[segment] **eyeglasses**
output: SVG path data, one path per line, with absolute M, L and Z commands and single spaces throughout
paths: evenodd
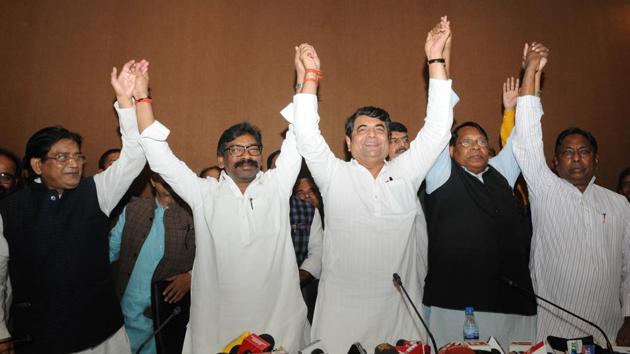
M 484 138 L 480 138 L 476 140 L 468 138 L 466 138 L 461 140 L 458 144 L 466 148 L 472 147 L 475 142 L 479 147 L 488 147 L 488 141 Z
M 56 160 L 58 163 L 62 164 L 66 164 L 70 162 L 70 160 L 74 160 L 79 164 L 84 164 L 86 161 L 86 156 L 82 154 L 74 154 L 74 155 L 66 153 L 59 153 L 54 156 L 44 156 L 46 157 L 41 159 L 43 160 L 50 159 Z
M 390 138 L 389 141 L 390 144 L 397 144 L 402 143 L 406 144 L 410 142 L 410 140 L 408 136 L 402 136 L 404 137 L 396 138 Z
M 570 159 L 575 155 L 576 152 L 582 158 L 590 157 L 592 154 L 592 150 L 589 148 L 582 148 L 577 150 L 571 149 L 573 148 L 570 148 L 563 150 L 560 153 L 561 158 Z
M 15 178 L 15 176 L 13 174 L 1 172 L 0 175 L 0 182 L 10 182 L 14 180 Z
M 252 156 L 261 156 L 263 145 L 253 144 L 248 146 L 238 145 L 232 145 L 224 149 L 223 152 L 229 151 L 230 155 L 234 157 L 239 157 L 243 155 L 246 151 Z

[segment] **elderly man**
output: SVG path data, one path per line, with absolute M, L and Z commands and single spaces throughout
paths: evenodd
M 528 186 L 532 213 L 533 229 L 530 265 L 534 290 L 540 295 L 600 325 L 610 338 L 617 336 L 617 344 L 630 345 L 630 271 L 628 265 L 630 254 L 630 205 L 624 197 L 595 184 L 595 173 L 598 161 L 598 145 L 593 135 L 579 128 L 571 128 L 561 132 L 556 141 L 553 163 L 556 174 L 547 166 L 544 154 L 541 121 L 543 112 L 539 97 L 534 97 L 534 76 L 545 59 L 546 48 L 541 43 L 533 43 L 527 49 L 525 73 L 516 112 L 516 126 L 513 136 L 513 149 Z M 538 309 L 537 332 L 540 338 L 551 335 L 569 338 L 593 334 L 601 345 L 605 343 L 598 331 L 589 325 L 541 302 Z
M 401 338 L 419 338 L 424 332 L 411 308 L 392 281 L 392 273 L 400 273 L 412 297 L 421 299 L 421 283 L 425 271 L 423 261 L 425 249 L 421 247 L 426 230 L 419 227 L 415 220 L 422 211 L 416 195 L 417 190 L 433 162 L 448 141 L 452 119 L 452 110 L 450 106 L 451 86 L 445 70 L 444 49 L 450 34 L 449 22 L 445 18 L 428 34 L 425 47 L 430 73 L 429 98 L 425 125 L 411 145 L 410 149 L 391 162 L 385 162 L 389 149 L 389 114 L 380 108 L 366 107 L 359 109 L 346 121 L 346 142 L 353 159 L 348 162 L 335 158 L 318 127 L 316 91 L 319 72 L 319 60 L 313 48 L 308 45 L 300 46 L 301 57 L 307 70 L 307 76 L 302 93 L 294 96 L 295 130 L 299 151 L 304 157 L 322 194 L 325 210 L 325 228 L 322 272 L 311 337 L 322 341 L 331 353 L 344 353 L 357 340 L 370 348 L 384 341 L 395 341 Z
M 48 127 L 37 132 L 28 140 L 24 161 L 28 161 L 31 174 L 39 176 L 40 180 L 0 202 L 0 235 L 0 300 L 4 300 L 4 289 L 7 285 L 7 269 L 13 289 L 13 300 L 10 313 L 13 325 L 12 334 L 17 353 L 130 353 L 129 345 L 123 326 L 121 311 L 115 292 L 108 259 L 109 214 L 146 163 L 140 144 L 132 96 L 135 80 L 135 65 L 132 61 L 125 64 L 119 76 L 114 68 L 111 75 L 111 82 L 117 97 L 115 107 L 119 117 L 123 146 L 120 158 L 111 168 L 92 177 L 82 178 L 85 157 L 81 152 L 82 137 L 61 127 Z M 0 337 L 5 338 L 9 335 L 3 317 L 0 313 Z M 2 342 L 0 352 L 10 346 L 11 342 Z
M 261 173 L 262 141 L 260 131 L 247 122 L 237 124 L 224 131 L 219 140 L 216 153 L 220 167 L 224 169 L 218 181 L 212 178 L 200 178 L 172 153 L 166 141 L 169 130 L 154 119 L 150 99 L 138 106 L 138 117 L 141 134 L 141 142 L 152 170 L 156 171 L 193 210 L 197 250 L 193 271 L 191 295 L 191 314 L 183 349 L 183 353 L 215 353 L 244 330 L 271 333 L 277 343 L 292 352 L 297 351 L 306 341 L 309 328 L 306 317 L 306 309 L 300 290 L 295 254 L 292 244 L 289 221 L 289 198 L 301 165 L 301 158 L 296 147 L 291 124 L 277 161 L 277 168 Z M 149 85 L 145 82 L 138 96 L 147 97 Z M 303 80 L 303 71 L 296 67 L 299 81 Z M 148 64 L 142 63 L 146 82 Z
M 536 306 L 534 300 L 506 284 L 500 277 L 511 279 L 531 290 L 526 247 L 519 236 L 519 222 L 515 199 L 512 191 L 520 171 L 513 154 L 510 140 L 496 157 L 491 158 L 486 131 L 476 122 L 465 122 L 454 129 L 448 148 L 445 148 L 427 176 L 427 218 L 429 241 L 429 264 L 423 300 L 428 314 L 428 322 L 439 346 L 452 342 L 460 341 L 465 307 L 473 306 L 481 337 L 495 336 L 502 344 L 508 344 L 513 340 L 530 340 L 534 338 Z M 454 283 L 461 288 L 457 291 L 452 290 Z

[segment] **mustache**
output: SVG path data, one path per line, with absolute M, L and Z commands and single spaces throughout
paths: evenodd
M 238 168 L 246 164 L 248 164 L 258 168 L 259 166 L 258 162 L 252 159 L 244 159 L 235 163 L 234 167 L 237 168 Z
M 401 153 L 407 151 L 408 149 L 404 147 L 401 147 L 395 150 L 397 151 L 394 152 L 399 153 L 399 152 Z

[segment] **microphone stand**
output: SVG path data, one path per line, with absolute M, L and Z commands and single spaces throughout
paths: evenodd
M 173 310 L 172 312 L 167 318 L 150 336 L 143 342 L 135 353 L 136 354 L 140 354 L 145 345 L 161 331 L 174 317 L 181 313 L 181 308 L 180 306 L 176 306 Z
M 427 325 L 420 314 L 414 303 L 411 299 L 404 286 L 400 277 L 397 273 L 394 273 L 393 276 L 394 283 L 400 287 L 403 291 L 404 294 L 408 300 L 411 304 L 415 312 L 419 318 L 422 324 L 426 330 L 429 336 L 431 341 L 434 348 L 435 354 L 438 354 L 438 349 L 434 338 L 433 335 L 429 329 Z
M 501 280 L 508 284 L 508 285 L 517 289 L 521 291 L 555 307 L 579 319 L 596 328 L 603 336 L 606 342 L 607 349 L 610 353 L 614 353 L 611 343 L 608 337 L 604 331 L 596 324 L 556 304 L 538 295 L 534 292 L 521 286 L 507 277 L 501 277 Z

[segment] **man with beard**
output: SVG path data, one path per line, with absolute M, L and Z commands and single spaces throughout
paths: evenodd
M 259 129 L 246 122 L 236 124 L 224 131 L 219 140 L 216 153 L 222 171 L 219 180 L 211 178 L 200 178 L 172 153 L 166 140 L 170 131 L 154 118 L 150 101 L 138 105 L 138 122 L 141 133 L 141 142 L 152 170 L 158 173 L 192 209 L 195 229 L 197 251 L 192 274 L 191 305 L 190 318 L 182 353 L 215 353 L 231 340 L 245 330 L 271 334 L 277 343 L 293 353 L 306 343 L 309 328 L 306 316 L 306 309 L 300 290 L 295 254 L 291 240 L 289 217 L 289 201 L 294 183 L 301 167 L 301 157 L 296 148 L 292 125 L 290 125 L 274 169 L 261 173 L 262 138 Z M 145 80 L 137 97 L 148 97 L 148 63 L 141 63 Z M 296 60 L 297 81 L 303 82 L 304 70 Z
M 541 43 L 526 44 L 526 62 L 524 78 L 516 108 L 516 127 L 513 136 L 514 152 L 528 186 L 533 225 L 531 252 L 531 272 L 535 292 L 541 296 L 587 318 L 601 327 L 610 339 L 616 336 L 617 345 L 630 346 L 630 272 L 628 260 L 630 256 L 630 205 L 626 198 L 594 183 L 599 156 L 597 141 L 591 133 L 579 128 L 570 128 L 561 132 L 556 139 L 553 162 L 556 174 L 547 165 L 544 153 L 541 119 L 543 112 L 540 99 L 534 95 L 534 77 L 547 50 Z M 593 335 L 598 343 L 605 345 L 604 339 L 594 327 L 573 318 L 557 309 L 541 303 L 538 311 L 537 330 L 539 338 L 549 335 L 571 338 Z
M 392 161 L 386 161 L 389 149 L 389 114 L 382 109 L 374 107 L 359 108 L 346 122 L 346 145 L 353 158 L 350 162 L 336 158 L 319 131 L 316 94 L 319 75 L 319 60 L 312 45 L 300 45 L 301 58 L 308 72 L 302 93 L 294 97 L 295 131 L 299 150 L 306 161 L 323 198 L 325 210 L 325 228 L 322 271 L 313 323 L 312 339 L 320 339 L 331 353 L 344 353 L 356 341 L 369 348 L 383 342 L 394 342 L 401 338 L 417 339 L 425 333 L 417 317 L 392 280 L 392 273 L 399 273 L 413 298 L 420 299 L 425 269 L 423 261 L 426 250 L 421 239 L 427 236 L 416 220 L 422 212 L 416 193 L 430 167 L 448 141 L 452 122 L 451 85 L 445 66 L 447 55 L 446 44 L 450 36 L 450 24 L 445 16 L 426 37 L 425 48 L 429 70 L 429 94 L 425 124 L 408 150 Z

